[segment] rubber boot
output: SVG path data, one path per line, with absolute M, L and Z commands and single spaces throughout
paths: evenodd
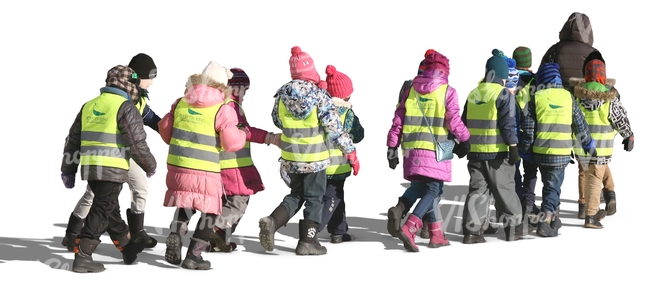
M 355 236 L 347 233 L 346 233 L 342 235 L 331 235 L 330 238 L 330 242 L 336 244 L 344 242 L 347 242 L 355 240 L 356 238 Z
M 210 261 L 204 260 L 202 256 L 202 252 L 206 251 L 210 245 L 209 242 L 192 237 L 188 246 L 188 250 L 185 258 L 182 263 L 181 267 L 186 269 L 207 270 L 211 268 L 211 264 Z
M 85 273 L 92 273 L 104 271 L 105 269 L 104 265 L 93 260 L 92 255 L 101 241 L 87 238 L 81 239 L 76 238 L 74 243 L 73 250 L 75 253 L 75 257 L 72 268 L 72 272 Z
M 557 237 L 559 233 L 558 234 L 558 230 L 561 226 L 561 223 L 557 217 L 553 213 L 549 211 L 545 211 L 543 218 L 539 221 L 537 229 L 537 235 L 543 237 Z
M 183 240 L 188 230 L 187 222 L 177 221 L 173 221 L 170 225 L 170 233 L 166 240 L 165 260 L 171 264 L 177 265 L 181 264 L 182 258 L 182 254 L 181 252 L 182 248 Z
M 424 239 L 430 239 L 431 237 L 430 230 L 429 232 L 429 227 L 423 227 L 420 231 L 420 237 Z M 422 221 L 426 221 L 428 220 L 427 216 L 429 215 L 425 215 L 422 220 Z
M 214 235 L 210 242 L 209 252 L 230 252 L 234 251 L 237 247 L 236 243 L 233 242 L 227 243 L 227 239 L 226 230 L 221 229 L 215 226 L 214 229 Z
M 409 211 L 412 204 L 407 198 L 400 197 L 396 206 L 389 208 L 387 215 L 388 219 L 387 230 L 389 234 L 393 237 L 397 237 L 397 234 L 401 226 L 401 220 L 405 217 L 407 212 Z
M 428 228 L 427 226 L 428 231 L 430 234 L 430 240 L 428 246 L 430 248 L 437 248 L 450 245 L 449 240 L 446 239 L 444 233 L 442 229 L 443 221 L 437 221 L 439 222 L 428 223 Z
M 259 220 L 259 226 L 260 230 L 259 235 L 260 242 L 264 249 L 268 251 L 274 251 L 274 235 L 277 230 L 281 227 L 286 225 L 290 218 L 287 208 L 281 205 L 279 205 L 270 215 Z
M 129 235 L 126 235 L 121 238 L 117 239 L 113 239 L 113 242 L 116 247 L 122 254 L 123 260 L 125 264 L 129 265 L 134 263 L 137 258 L 137 254 L 142 252 L 145 247 L 145 240 L 141 237 L 133 237 Z
M 318 229 L 320 225 L 316 222 L 305 220 L 299 220 L 299 240 L 297 246 L 295 250 L 296 255 L 323 255 L 327 253 L 327 248 L 321 245 L 317 240 L 316 234 Z
M 416 235 L 418 230 L 422 228 L 423 224 L 421 220 L 417 217 L 415 215 L 411 214 L 400 230 L 397 234 L 397 236 L 404 244 L 405 249 L 412 252 L 418 252 L 419 249 L 415 242 Z
M 524 227 L 524 223 L 520 223 L 519 225 L 512 227 L 510 222 L 508 225 L 504 228 L 506 241 L 516 241 L 522 239 L 524 235 L 524 230 L 523 232 Z
M 603 195 L 605 200 L 607 216 L 609 216 L 613 215 L 617 212 L 616 205 L 616 196 L 615 191 L 603 190 Z
M 130 231 L 131 237 L 139 236 L 143 238 L 145 242 L 145 248 L 154 248 L 157 244 L 157 240 L 149 236 L 144 229 L 144 213 L 137 214 L 131 211 L 131 209 L 127 209 L 126 216 L 127 214 L 127 221 Z
M 579 202 L 578 207 L 578 216 L 576 216 L 580 219 L 585 219 L 585 204 L 580 204 Z
M 74 252 L 75 242 L 83 227 L 84 223 L 84 219 L 78 217 L 71 213 L 69 219 L 66 230 L 66 233 L 62 240 L 61 244 L 66 247 L 69 252 Z

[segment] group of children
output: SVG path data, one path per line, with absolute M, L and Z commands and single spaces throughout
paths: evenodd
M 266 189 L 252 159 L 250 143 L 271 144 L 281 148 L 281 168 L 287 177 L 291 191 L 271 214 L 259 220 L 261 245 L 271 252 L 274 246 L 274 233 L 305 205 L 304 220 L 300 220 L 300 238 L 295 251 L 297 255 L 318 255 L 327 253 L 315 235 L 327 226 L 333 244 L 352 240 L 345 217 L 344 184 L 347 177 L 358 174 L 359 165 L 354 144 L 363 140 L 364 130 L 349 101 L 353 90 L 351 79 L 332 65 L 326 67 L 326 79 L 322 81 L 311 56 L 296 46 L 292 48 L 289 64 L 292 80 L 278 89 L 272 113 L 274 123 L 283 133 L 274 133 L 250 126 L 241 104 L 251 81 L 242 69 L 225 67 L 214 61 L 210 62 L 201 73 L 191 75 L 187 81 L 183 97 L 177 99 L 162 119 L 147 106 L 148 88 L 158 73 L 152 57 L 142 53 L 135 56 L 128 66 L 118 65 L 108 70 L 105 87 L 101 88 L 99 96 L 84 104 L 70 130 L 65 144 L 61 178 L 66 188 L 74 188 L 77 171 L 81 165 L 81 179 L 88 181 L 88 189 L 71 214 L 62 244 L 75 253 L 73 272 L 100 272 L 105 269 L 103 264 L 93 260 L 92 256 L 104 231 L 108 233 L 116 247 L 122 252 L 125 264 L 132 264 L 143 249 L 157 246 L 157 241 L 143 230 L 147 183 L 141 172 L 130 165 L 137 164 L 151 177 L 155 174 L 157 162 L 149 150 L 143 124 L 153 128 L 168 145 L 165 206 L 176 208 L 166 242 L 165 261 L 189 269 L 209 269 L 212 265 L 200 255 L 205 251 L 231 252 L 238 246 L 228 240 L 245 213 L 251 195 Z M 128 225 L 121 219 L 118 196 L 125 181 L 132 191 L 132 206 L 127 211 Z M 181 252 L 190 219 L 198 211 L 200 215 L 184 259 Z
M 326 79 L 322 80 L 310 55 L 296 46 L 291 49 L 289 64 L 291 80 L 277 90 L 271 116 L 280 134 L 250 126 L 244 113 L 243 100 L 250 85 L 249 77 L 242 69 L 225 67 L 212 60 L 202 72 L 188 77 L 183 96 L 174 101 L 169 112 L 161 119 L 147 104 L 148 88 L 158 74 L 153 59 L 144 53 L 134 56 L 128 66 L 118 65 L 108 71 L 105 85 L 98 96 L 83 105 L 70 130 L 65 144 L 61 178 L 66 188 L 73 188 L 77 170 L 81 164 L 81 179 L 88 181 L 87 190 L 71 214 L 62 244 L 75 253 L 73 272 L 101 272 L 105 267 L 91 258 L 101 235 L 106 231 L 128 265 L 132 264 L 143 249 L 155 247 L 158 243 L 143 230 L 147 188 L 146 179 L 134 165 L 138 165 L 149 178 L 155 174 L 157 163 L 148 146 L 144 124 L 155 130 L 168 146 L 165 206 L 176 208 L 166 242 L 165 261 L 189 269 L 209 269 L 212 265 L 200 255 L 206 251 L 232 252 L 238 246 L 229 240 L 247 209 L 251 196 L 266 189 L 252 159 L 250 143 L 273 145 L 280 149 L 280 166 L 290 192 L 269 215 L 259 220 L 259 241 L 267 251 L 274 251 L 274 234 L 304 207 L 303 218 L 299 222 L 299 240 L 295 250 L 296 255 L 320 255 L 328 253 L 315 236 L 327 227 L 332 244 L 355 240 L 348 232 L 345 209 L 344 186 L 347 177 L 358 174 L 360 167 L 354 146 L 364 138 L 364 130 L 350 103 L 353 87 L 351 79 L 332 65 L 325 67 Z M 450 63 L 445 55 L 432 49 L 427 50 L 414 78 L 403 83 L 387 140 L 387 158 L 391 169 L 397 168 L 401 146 L 404 178 L 412 184 L 388 211 L 388 232 L 401 240 L 408 251 L 420 251 L 415 242 L 418 231 L 430 241 L 428 246 L 434 248 L 450 245 L 444 234 L 440 205 L 445 181 L 450 183 L 453 153 L 460 158 L 467 157 L 470 180 L 462 221 L 465 244 L 486 242 L 482 234 L 498 232 L 499 226 L 491 223 L 490 202 L 494 200 L 497 222 L 502 224 L 507 241 L 515 241 L 534 231 L 541 237 L 556 237 L 561 224 L 559 217 L 560 194 L 566 166 L 576 158 L 580 166 L 580 189 L 585 227 L 602 229 L 601 219 L 616 212 L 614 193 L 605 192 L 606 210 L 599 209 L 601 186 L 614 185 L 608 168 L 617 131 L 623 136 L 625 151 L 632 151 L 634 141 L 626 114 L 616 90 L 606 77 L 604 60 L 597 50 L 590 53 L 584 63 L 583 77 L 572 79 L 573 88 L 566 90 L 556 62 L 542 63 L 535 74 L 530 69 L 532 57 L 530 49 L 519 46 L 510 58 L 495 48 L 486 63 L 485 75 L 469 94 L 461 112 L 456 90 L 449 85 Z M 132 192 L 131 208 L 127 209 L 128 226 L 121 218 L 118 196 L 125 181 Z M 183 259 L 182 249 L 190 220 L 199 211 L 200 216 Z M 538 169 L 544 186 L 541 207 L 535 205 L 535 184 Z M 453 143 L 453 151 L 447 150 L 446 143 Z
M 507 241 L 515 241 L 536 230 L 537 235 L 544 237 L 556 237 L 561 224 L 559 217 L 560 197 L 565 168 L 577 158 L 580 169 L 579 175 L 581 199 L 578 218 L 585 219 L 584 228 L 602 228 L 601 219 L 616 212 L 616 204 L 612 177 L 608 166 L 614 150 L 614 139 L 618 131 L 623 138 L 624 149 L 629 152 L 633 148 L 634 138 L 625 109 L 611 79 L 606 78 L 605 64 L 601 54 L 596 49 L 587 55 L 583 68 L 583 77 L 572 77 L 572 88 L 565 89 L 557 62 L 543 62 L 535 74 L 530 69 L 532 57 L 529 47 L 517 47 L 511 59 L 495 48 L 486 63 L 485 76 L 469 94 L 460 115 L 456 90 L 448 85 L 449 61 L 444 55 L 431 49 L 426 51 L 415 78 L 404 82 L 387 141 L 387 157 L 391 170 L 399 164 L 397 148 L 402 146 L 404 178 L 412 184 L 388 211 L 387 231 L 393 236 L 403 240 L 406 250 L 418 252 L 415 240 L 418 230 L 422 238 L 430 238 L 429 247 L 434 248 L 450 244 L 444 236 L 439 208 L 444 182 L 451 182 L 451 161 L 441 161 L 437 154 L 444 152 L 436 148 L 440 143 L 451 139 L 457 142 L 453 152 L 460 158 L 467 156 L 470 177 L 469 190 L 464 206 L 462 223 L 465 245 L 486 242 L 483 234 L 496 234 L 501 223 Z M 543 187 L 541 208 L 535 205 L 535 185 L 538 168 L 541 175 Z M 611 188 L 605 191 L 606 209 L 600 209 L 601 187 Z M 493 200 L 497 213 L 495 222 L 490 218 L 489 209 Z M 412 213 L 408 214 L 418 198 L 418 203 Z M 522 160 L 524 168 L 523 178 L 520 171 Z

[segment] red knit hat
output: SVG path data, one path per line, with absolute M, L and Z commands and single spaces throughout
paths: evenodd
M 597 82 L 601 84 L 606 84 L 606 70 L 605 63 L 602 61 L 597 59 L 593 59 L 586 64 L 585 69 L 585 82 Z
M 326 73 L 327 75 L 326 79 L 327 85 L 327 89 L 331 96 L 343 99 L 349 98 L 353 91 L 353 87 L 351 79 L 345 74 L 337 71 L 335 67 L 329 64 L 326 68 Z
M 290 67 L 291 78 L 298 80 L 305 80 L 310 81 L 315 83 L 319 83 L 320 77 L 315 67 L 313 60 L 308 53 L 302 51 L 300 47 L 294 46 L 291 50 L 291 56 L 289 61 Z

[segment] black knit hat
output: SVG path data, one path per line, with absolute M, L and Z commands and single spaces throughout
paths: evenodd
M 155 64 L 152 58 L 148 54 L 140 53 L 132 58 L 128 66 L 135 71 L 140 79 L 152 79 L 156 78 L 157 74 L 157 69 Z

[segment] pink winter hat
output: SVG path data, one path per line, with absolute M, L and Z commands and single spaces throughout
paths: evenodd
M 436 76 L 441 76 L 445 77 L 449 75 L 450 71 L 449 62 L 448 58 L 439 52 L 434 53 L 430 54 L 426 57 L 424 61 L 425 67 L 425 72 L 430 73 L 429 75 Z
M 327 85 L 327 89 L 331 96 L 343 99 L 349 98 L 353 91 L 353 87 L 351 79 L 345 74 L 337 71 L 335 67 L 329 64 L 326 68 L 326 72 L 327 76 L 326 79 Z
M 320 83 L 320 77 L 315 67 L 314 62 L 310 55 L 307 53 L 302 51 L 300 47 L 294 46 L 291 50 L 291 56 L 289 61 L 290 67 L 291 78 L 297 80 L 305 80 L 310 81 L 316 83 Z

